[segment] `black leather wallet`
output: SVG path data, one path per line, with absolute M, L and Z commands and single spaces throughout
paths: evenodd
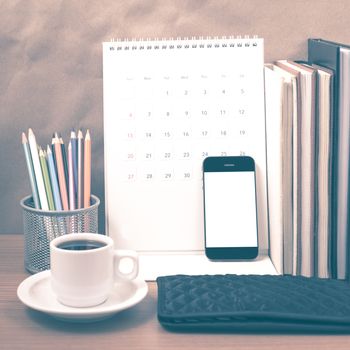
M 301 332 L 335 332 L 350 333 L 350 284 L 346 281 L 309 278 L 298 276 L 242 275 L 206 275 L 198 276 L 176 275 L 170 276 L 158 277 L 158 320 L 164 327 L 174 330 L 202 330 L 261 331 L 278 332 L 282 331 Z

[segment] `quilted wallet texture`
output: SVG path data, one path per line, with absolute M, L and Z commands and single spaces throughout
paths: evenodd
M 240 275 L 204 275 L 198 276 L 176 275 L 170 276 L 158 277 L 158 320 L 166 328 L 176 330 L 216 330 L 251 331 L 343 332 L 350 333 L 350 284 L 344 281 L 313 278 L 307 278 L 300 276 Z

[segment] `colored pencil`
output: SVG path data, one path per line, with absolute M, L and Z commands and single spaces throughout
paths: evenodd
M 77 196 L 77 208 L 79 209 L 83 207 L 83 180 L 84 182 L 83 175 L 83 135 L 81 130 L 79 130 L 78 133 L 77 151 L 78 169 L 78 174 L 77 179 L 78 177 Z
M 68 170 L 69 182 L 68 180 L 69 186 L 69 206 L 70 210 L 74 210 L 75 208 L 75 197 L 74 178 L 74 172 L 73 155 L 73 151 L 72 142 L 70 141 L 68 145 Z
M 91 184 L 91 139 L 89 130 L 88 129 L 85 136 L 84 147 L 84 207 L 86 208 L 90 206 Z
M 51 150 L 54 164 L 55 168 L 57 170 L 56 158 L 55 153 L 55 149 L 54 144 L 55 132 L 52 137 Z M 57 171 L 56 171 L 56 175 L 57 175 Z
M 40 202 L 37 188 L 32 159 L 29 147 L 27 138 L 24 132 L 22 134 L 22 142 L 25 154 L 27 168 L 30 180 L 30 184 L 35 208 L 40 209 Z
M 32 158 L 35 177 L 36 179 L 37 187 L 40 200 L 41 209 L 44 210 L 48 210 L 49 208 L 46 192 L 40 162 L 38 152 L 36 140 L 35 136 L 32 130 L 33 129 L 29 129 L 28 134 L 28 139 Z
M 56 158 L 58 179 L 60 191 L 61 199 L 63 210 L 69 210 L 68 200 L 68 196 L 66 182 L 64 167 L 62 151 L 62 145 L 57 135 L 54 139 L 54 145 Z
M 55 208 L 53 196 L 52 191 L 50 178 L 47 166 L 45 153 L 40 147 L 39 150 L 39 158 L 43 175 L 44 182 L 47 198 L 48 200 L 49 210 L 55 210 Z
M 69 185 L 68 182 L 68 167 L 67 156 L 65 147 L 63 139 L 60 134 L 58 137 L 61 145 L 62 156 L 64 169 L 66 184 L 67 192 L 68 190 Z
M 72 146 L 72 155 L 73 167 L 74 187 L 74 192 L 75 196 L 77 196 L 78 182 L 78 165 L 77 152 L 78 142 L 76 134 L 74 130 L 72 130 L 71 133 L 70 141 Z
M 50 147 L 48 144 L 46 154 L 51 183 L 52 187 L 53 196 L 56 210 L 62 210 L 62 206 L 58 181 L 53 155 Z

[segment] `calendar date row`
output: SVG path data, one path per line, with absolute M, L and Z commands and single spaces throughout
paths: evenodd
M 117 152 L 117 158 L 122 161 L 131 162 L 138 162 L 142 161 L 149 162 L 166 161 L 164 162 L 179 161 L 201 161 L 205 158 L 211 156 L 222 156 L 237 155 L 244 156 L 249 152 L 249 148 L 226 146 L 228 147 L 219 147 L 195 148 L 185 147 L 181 148 L 161 147 L 157 149 L 155 148 L 145 148 L 137 150 L 136 148 L 126 148 Z

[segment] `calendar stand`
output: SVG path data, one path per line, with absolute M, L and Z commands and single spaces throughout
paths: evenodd
M 223 38 L 219 39 L 195 39 L 148 41 L 120 41 L 103 43 L 104 128 L 106 224 L 107 234 L 113 238 L 117 247 L 137 250 L 140 255 L 141 274 L 146 280 L 154 279 L 158 276 L 179 273 L 276 273 L 266 253 L 261 253 L 258 260 L 247 262 L 211 262 L 204 255 L 203 203 L 202 182 L 202 161 L 208 156 L 249 155 L 255 159 L 256 169 L 259 245 L 260 252 L 268 252 L 268 244 L 264 96 L 264 71 L 263 40 L 256 38 Z

